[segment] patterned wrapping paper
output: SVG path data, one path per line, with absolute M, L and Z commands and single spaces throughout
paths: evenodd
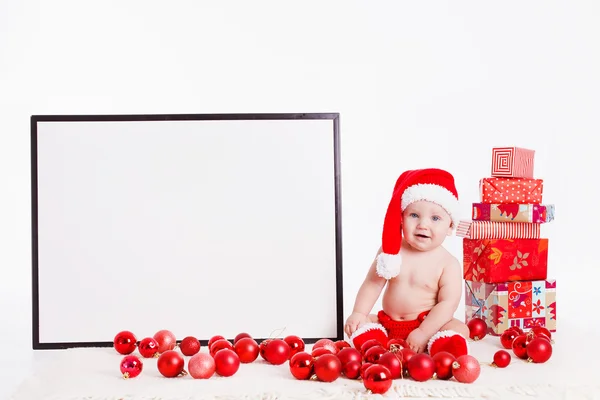
M 484 283 L 465 280 L 465 323 L 475 317 L 483 318 L 488 327 L 488 333 L 494 335 L 500 335 L 511 326 L 517 326 L 525 330 L 535 326 L 543 326 L 552 332 L 556 332 L 556 280 L 543 280 L 495 283 Z
M 543 179 L 515 178 L 502 178 L 492 177 L 490 178 L 481 178 L 479 184 L 480 202 L 493 204 L 504 203 L 539 204 L 543 202 Z
M 548 245 L 548 238 L 532 239 L 471 239 L 463 238 L 463 279 L 477 282 L 494 283 L 528 280 L 541 280 L 547 278 Z
M 456 235 L 460 237 L 474 239 L 536 239 L 540 238 L 540 224 L 532 223 L 509 223 L 501 222 L 479 221 L 460 221 L 457 227 Z
M 516 223 L 520 222 L 525 223 L 548 223 L 554 220 L 555 211 L 555 207 L 552 203 L 547 205 L 535 204 L 503 203 L 498 204 L 480 203 L 472 203 L 472 219 L 480 221 L 512 222 Z
M 535 151 L 533 150 L 517 147 L 494 147 L 492 150 L 492 156 L 491 177 L 498 177 L 527 178 L 533 178 L 534 168 L 534 163 Z

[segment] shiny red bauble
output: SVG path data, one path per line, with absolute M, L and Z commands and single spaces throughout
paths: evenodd
M 539 363 L 543 363 L 547 361 L 551 357 L 552 353 L 552 346 L 549 340 L 540 337 L 536 337 L 527 344 L 526 349 L 529 362 Z
M 371 339 L 366 341 L 361 345 L 360 352 L 364 355 L 371 347 L 378 346 L 383 347 L 381 343 L 377 340 L 375 339 Z
M 371 365 L 365 372 L 363 380 L 363 384 L 367 390 L 374 394 L 383 394 L 387 392 L 392 385 L 392 380 L 390 371 L 386 367 L 382 365 Z
M 331 354 L 335 354 L 338 352 L 338 348 L 336 346 L 334 341 L 330 339 L 318 339 L 314 344 L 312 348 L 313 349 L 324 348 L 330 351 Z
M 405 375 L 408 371 L 408 366 L 407 368 L 408 363 L 413 356 L 417 354 L 416 352 L 411 349 L 407 347 L 401 349 L 400 352 L 402 354 L 403 362 L 403 372 Z
M 240 364 L 240 360 L 237 354 L 233 350 L 225 348 L 220 350 L 216 353 L 214 357 L 215 365 L 215 369 L 217 374 L 224 377 L 228 377 L 234 375 L 238 371 Z
M 207 379 L 213 376 L 216 369 L 215 362 L 212 356 L 206 353 L 198 353 L 191 357 L 188 363 L 188 372 L 192 378 L 197 379 Z
M 280 339 L 271 339 L 266 345 L 264 352 L 264 359 L 271 364 L 276 365 L 280 365 L 289 360 L 290 356 L 290 347 L 284 340 Z
M 302 338 L 299 337 L 295 335 L 290 335 L 288 336 L 287 336 L 283 339 L 288 345 L 290 349 L 290 357 L 291 357 L 296 354 L 305 350 L 305 343 Z
M 322 355 L 327 354 L 334 354 L 332 351 L 324 347 L 319 347 L 321 348 L 312 349 L 311 354 L 312 356 L 316 358 Z
M 513 330 L 519 334 L 519 335 L 524 333 L 522 329 L 518 326 L 514 325 L 516 326 L 512 326 L 507 329 L 508 330 Z
M 209 351 L 210 355 L 214 357 L 217 352 L 223 349 L 235 350 L 231 342 L 225 339 L 218 339 L 220 340 L 216 340 L 209 348 Z
M 471 339 L 475 340 L 479 340 L 483 339 L 486 335 L 487 331 L 487 325 L 485 321 L 479 317 L 475 317 L 468 321 L 467 326 L 469 329 L 470 334 L 469 335 Z
M 157 361 L 157 367 L 160 373 L 164 376 L 170 378 L 176 377 L 180 375 L 185 374 L 184 367 L 184 359 L 181 354 L 173 350 L 167 350 L 160 355 Z
M 335 341 L 334 343 L 338 351 L 338 352 L 344 348 L 348 348 L 352 346 L 346 341 L 344 340 L 337 340 L 339 341 Z
M 388 342 L 386 346 L 387 350 L 394 352 L 399 351 L 404 348 L 408 348 L 409 347 L 405 340 L 403 339 L 391 338 Z
M 132 332 L 128 331 L 122 331 L 117 333 L 113 340 L 113 344 L 115 349 L 119 354 L 126 355 L 131 354 L 136 349 L 137 341 L 136 336 Z
M 413 380 L 421 382 L 426 381 L 432 378 L 435 372 L 435 363 L 433 359 L 429 354 L 425 353 L 417 353 L 410 358 L 407 362 L 407 369 L 410 376 Z
M 200 351 L 201 346 L 199 340 L 192 336 L 188 336 L 183 339 L 179 345 L 181 351 L 183 355 L 188 356 L 192 356 L 196 354 Z
M 359 379 L 357 378 L 361 376 L 361 366 L 362 366 L 361 362 L 357 361 L 350 361 L 343 365 L 342 368 L 342 372 L 347 378 L 352 379 Z
M 530 329 L 530 333 L 531 331 L 535 337 L 541 336 L 545 336 L 546 337 L 551 341 L 552 341 L 552 335 L 550 331 L 547 328 L 539 326 L 535 326 Z
M 351 347 L 347 347 L 349 348 L 344 348 L 340 350 L 337 354 L 338 359 L 339 359 L 342 364 L 342 366 L 345 366 L 348 362 L 355 361 L 362 362 L 362 356 L 360 352 L 356 349 Z
M 522 334 L 518 336 L 513 340 L 512 344 L 512 348 L 513 352 L 518 358 L 523 359 L 527 359 L 527 348 L 528 340 L 526 334 Z
M 504 368 L 508 366 L 510 364 L 511 360 L 511 356 L 507 351 L 503 350 L 499 350 L 494 354 L 493 359 L 492 366 L 494 366 L 500 368 Z
M 252 338 L 252 337 L 249 333 L 243 332 L 238 334 L 237 334 L 234 339 L 233 342 L 234 346 L 240 339 L 245 338 Z
M 141 373 L 143 369 L 143 364 L 141 360 L 137 356 L 131 355 L 127 355 L 121 360 L 120 367 L 120 371 L 125 379 L 138 377 L 137 376 Z
M 516 330 L 512 329 L 508 329 L 501 334 L 500 339 L 501 345 L 506 349 L 512 349 L 512 345 L 513 341 L 519 334 Z
M 248 337 L 244 337 L 238 340 L 234 345 L 234 350 L 240 359 L 240 363 L 250 363 L 256 360 L 258 356 L 259 352 L 259 346 L 257 342 L 252 338 Z
M 340 361 L 336 355 L 332 354 L 325 354 L 314 360 L 314 374 L 316 375 L 317 379 L 323 382 L 332 382 L 339 378 L 342 372 L 342 365 Z
M 291 373 L 296 379 L 301 380 L 307 380 L 313 375 L 314 369 L 313 361 L 314 359 L 310 353 L 304 352 L 299 352 L 291 357 L 289 364 L 289 368 Z
M 153 337 L 148 337 L 141 340 L 138 345 L 138 350 L 144 358 L 154 358 L 160 355 L 158 348 L 159 348 L 158 343 Z
M 167 330 L 160 330 L 152 337 L 157 341 L 158 345 L 158 352 L 161 353 L 174 349 L 176 345 L 176 337 L 171 331 Z
M 265 355 L 266 348 L 268 344 L 272 339 L 264 339 L 259 345 L 259 353 L 262 358 L 266 360 Z
M 218 340 L 226 340 L 226 338 L 220 335 L 216 335 L 212 337 L 211 337 L 208 342 L 207 345 L 208 348 L 210 349 L 210 348 L 214 342 L 215 342 Z
M 463 355 L 459 356 L 453 364 L 453 375 L 455 379 L 459 382 L 464 383 L 472 383 L 479 377 L 480 373 L 480 365 L 477 359 L 470 355 Z
M 390 372 L 392 379 L 397 379 L 401 378 L 402 374 L 402 354 L 399 352 L 395 352 L 385 351 L 379 358 L 377 364 L 387 367 Z
M 452 378 L 453 374 L 452 365 L 456 359 L 454 355 L 448 352 L 444 351 L 437 352 L 432 358 L 435 364 L 435 375 L 437 379 L 443 380 L 447 380 Z
M 379 360 L 382 355 L 387 351 L 380 345 L 376 346 L 373 346 L 368 349 L 364 354 L 364 360 L 371 363 L 376 364 Z
M 362 380 L 363 379 L 364 381 L 366 371 L 370 366 L 374 365 L 376 365 L 368 362 L 365 362 L 361 365 L 359 373 Z

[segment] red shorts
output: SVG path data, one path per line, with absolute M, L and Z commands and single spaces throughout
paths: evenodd
M 395 338 L 396 339 L 406 339 L 411 332 L 415 329 L 418 328 L 429 312 L 430 311 L 424 311 L 418 315 L 417 319 L 413 320 L 401 320 L 403 321 L 392 320 L 382 309 L 377 315 L 380 323 L 387 331 L 389 339 Z

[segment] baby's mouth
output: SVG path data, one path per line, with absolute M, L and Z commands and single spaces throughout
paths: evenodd
M 424 238 L 430 238 L 426 235 L 422 234 L 416 234 L 417 237 Z

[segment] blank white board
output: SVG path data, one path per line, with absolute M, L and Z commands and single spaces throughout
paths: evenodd
M 33 295 L 33 349 L 110 346 L 117 331 L 130 330 L 140 339 L 169 328 L 179 340 L 191 335 L 205 343 L 216 334 L 231 339 L 243 331 L 258 339 L 296 334 L 310 343 L 321 338 L 341 339 L 343 335 L 339 131 L 339 114 L 206 114 L 196 115 L 31 116 L 32 149 Z

